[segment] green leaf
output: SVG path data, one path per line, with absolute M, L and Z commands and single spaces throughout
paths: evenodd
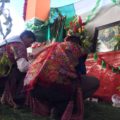
M 112 70 L 114 73 L 118 73 L 119 70 L 113 67 L 112 66 Z
M 101 62 L 102 66 L 102 68 L 106 68 L 106 64 L 105 61 L 102 60 L 102 64 Z
M 97 61 L 98 57 L 97 53 L 93 53 L 95 54 L 93 56 L 95 61 Z
M 120 66 L 118 66 L 118 70 L 120 70 Z

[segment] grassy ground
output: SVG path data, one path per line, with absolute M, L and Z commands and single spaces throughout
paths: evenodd
M 85 106 L 85 120 L 120 120 L 120 108 L 116 108 L 112 107 L 112 105 L 111 104 L 101 103 L 86 103 Z
M 86 102 L 85 105 L 85 119 L 83 120 L 120 120 L 120 108 L 113 108 L 111 104 L 101 103 L 96 103 Z M 1 105 L 0 106 L 0 120 L 50 120 L 49 118 L 45 117 L 38 116 L 34 116 L 28 109 L 24 109 L 14 110 L 11 108 L 7 106 Z

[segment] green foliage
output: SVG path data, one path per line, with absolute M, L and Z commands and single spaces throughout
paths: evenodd
M 102 65 L 102 68 L 106 68 L 106 62 L 102 60 L 102 64 L 101 62 Z
M 50 39 L 55 38 L 56 40 L 60 37 L 58 36 L 63 36 L 59 34 L 61 34 L 62 27 L 63 28 L 61 24 L 61 22 L 65 22 L 60 20 L 63 20 L 59 18 L 62 18 L 62 14 L 60 12 L 57 8 L 53 8 L 55 9 L 51 9 L 49 17 L 49 19 L 45 21 L 42 21 L 36 18 L 34 18 L 26 22 L 26 29 L 30 30 L 35 33 L 36 37 L 37 37 L 37 41 L 41 42 L 46 41 Z M 48 28 L 50 31 L 51 32 L 48 32 Z
M 90 35 L 89 35 L 87 31 L 85 31 L 84 36 L 85 36 L 87 37 L 83 37 L 82 40 L 82 46 L 89 54 L 91 51 L 92 39 Z
M 118 42 L 116 44 L 114 47 L 114 50 L 120 50 L 120 34 L 116 35 L 113 39 Z
M 98 57 L 97 53 L 94 53 L 93 56 L 94 60 L 97 61 Z
M 36 18 L 34 18 L 26 22 L 26 29 L 30 30 L 35 33 L 36 37 L 37 37 L 37 41 L 41 42 L 47 40 L 47 31 L 48 27 L 47 29 L 48 21 L 46 21 L 44 22 Z
M 7 76 L 9 73 L 11 69 L 12 65 L 12 64 L 7 55 L 8 54 L 3 54 L 3 55 L 0 60 L 0 77 Z
M 38 32 L 39 31 L 45 26 L 47 26 L 48 22 L 47 21 L 45 22 L 38 20 L 40 19 L 34 18 L 26 22 L 26 28 L 34 32 Z
M 116 68 L 112 67 L 112 72 L 116 73 L 120 73 L 120 72 L 119 68 Z
M 88 32 L 85 28 L 85 26 L 83 22 L 82 21 L 81 17 L 79 16 L 74 16 L 72 20 L 72 21 L 69 22 L 69 26 L 66 26 L 67 35 L 71 35 L 78 36 L 80 38 L 80 42 L 83 49 L 87 52 L 91 52 L 91 48 L 90 48 L 92 44 L 92 39 L 89 33 Z

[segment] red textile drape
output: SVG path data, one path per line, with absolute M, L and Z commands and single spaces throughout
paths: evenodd
M 120 85 L 120 73 L 119 69 L 120 63 L 120 51 L 110 51 L 112 52 L 98 53 L 98 57 L 97 61 L 94 61 L 93 55 L 89 55 L 91 56 L 87 59 L 86 63 L 87 69 L 87 74 L 90 75 L 97 77 L 100 81 L 100 86 L 99 88 L 94 95 L 94 96 L 98 97 L 103 100 L 107 101 L 111 101 L 111 96 L 116 93 L 120 95 L 120 90 L 118 89 L 117 89 Z M 106 68 L 102 68 L 102 62 L 103 60 L 106 65 Z M 114 72 L 113 69 L 117 69 L 117 72 Z

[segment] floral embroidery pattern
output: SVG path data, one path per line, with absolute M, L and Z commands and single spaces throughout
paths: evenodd
M 66 50 L 68 50 L 72 53 L 74 57 L 73 58 L 77 59 L 79 58 L 81 54 L 80 47 L 72 43 L 68 42 L 63 42 L 61 43 L 54 43 L 53 46 L 52 46 L 41 54 L 39 54 L 39 55 L 36 59 L 31 65 L 28 71 L 24 81 L 24 85 L 26 86 L 32 87 L 30 86 L 35 84 L 33 83 L 40 82 L 52 83 L 54 82 L 58 83 L 62 83 L 64 84 L 68 82 L 69 82 L 69 80 L 65 75 L 61 75 L 60 70 L 63 70 L 63 73 L 66 70 L 75 72 L 75 70 L 76 60 L 70 58 L 69 54 L 66 53 Z M 39 78 L 39 80 L 37 79 L 35 78 Z

